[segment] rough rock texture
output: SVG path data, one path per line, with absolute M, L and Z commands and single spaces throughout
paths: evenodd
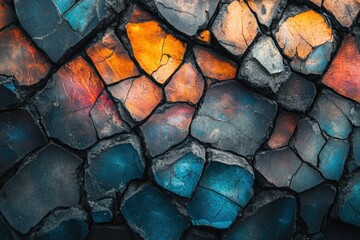
M 96 132 L 90 117 L 89 113 L 100 93 L 103 87 L 103 85 L 94 70 L 82 57 L 77 57 L 62 67 L 55 73 L 47 86 L 35 96 L 34 104 L 40 113 L 42 121 L 49 135 L 76 149 L 84 149 L 92 145 L 97 141 Z
M 266 138 L 267 132 L 272 125 L 276 112 L 276 105 L 275 103 L 252 92 L 242 85 L 233 81 L 226 82 L 214 85 L 209 88 L 205 95 L 204 101 L 195 117 L 191 126 L 191 135 L 203 142 L 209 143 L 213 146 L 225 150 L 229 150 L 244 156 L 252 156 Z M 238 104 L 233 104 L 235 102 Z
M 255 12 L 258 19 L 260 23 L 265 25 L 268 27 L 270 26 L 274 18 L 276 18 L 282 13 L 285 3 L 286 5 L 286 0 L 264 0 L 260 1 L 254 0 L 247 0 L 248 4 L 251 9 Z
M 233 54 L 238 56 L 243 54 L 259 32 L 259 28 L 255 17 L 244 0 L 235 0 L 230 3 L 227 3 L 222 6 L 213 24 L 211 29 L 214 35 L 221 45 Z
M 247 83 L 256 88 L 263 88 L 272 92 L 276 93 L 282 84 L 287 81 L 291 73 L 290 68 L 284 64 L 284 60 L 278 49 L 276 47 L 274 42 L 271 37 L 263 36 L 259 38 L 259 39 L 252 48 L 242 63 L 239 73 L 239 78 L 243 78 Z
M 50 144 L 32 156 L 3 187 L 0 193 L 1 197 L 0 202 L 0 210 L 12 227 L 23 234 L 26 233 L 33 227 L 50 211 L 57 207 L 71 206 L 77 204 L 80 199 L 80 190 L 77 184 L 76 174 L 76 170 L 82 162 L 79 158 L 68 151 L 54 144 Z
M 188 35 L 195 35 L 199 29 L 207 23 L 213 15 L 220 0 L 212 0 L 192 1 L 182 0 L 178 1 L 164 0 L 154 0 L 155 4 L 158 10 L 163 17 L 172 25 L 178 30 Z
M 333 14 L 343 27 L 350 27 L 354 21 L 360 10 L 360 4 L 358 1 L 350 0 L 337 1 L 333 0 L 324 0 L 322 4 L 325 8 Z
M 144 160 L 143 158 L 139 140 L 136 136 L 130 135 L 121 135 L 121 136 L 99 142 L 88 152 L 88 166 L 85 171 L 85 189 L 91 199 L 98 199 L 112 194 L 116 192 L 123 192 L 125 189 L 128 182 L 134 179 L 137 179 L 142 177 L 144 170 Z

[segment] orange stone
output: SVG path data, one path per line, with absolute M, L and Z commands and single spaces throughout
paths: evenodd
M 103 84 L 93 68 L 81 57 L 78 57 L 73 60 L 62 66 L 54 76 L 57 81 L 61 81 L 62 86 L 64 94 L 59 101 L 61 105 L 65 105 L 74 112 L 87 108 L 91 108 L 94 104 L 103 88 Z
M 341 45 L 340 49 L 322 80 L 322 83 L 333 89 L 340 94 L 347 97 L 352 99 L 360 103 L 360 51 L 357 46 L 355 37 L 349 35 L 346 36 Z
M 136 5 L 135 4 L 132 8 L 130 13 L 128 22 L 135 23 L 136 23 L 153 20 L 153 17 L 147 12 L 141 8 Z
M 261 0 L 263 1 L 255 0 L 248 0 L 249 7 L 255 12 L 259 20 L 259 22 L 269 27 L 270 26 L 274 16 L 280 3 L 281 3 L 281 0 Z
M 27 86 L 32 85 L 39 82 L 42 78 L 46 76 L 50 68 L 50 64 L 47 60 L 35 47 L 26 37 L 19 28 L 15 27 L 11 27 L 4 30 L 0 32 L 0 74 L 11 75 L 15 77 L 19 85 L 23 85 Z
M 202 42 L 210 44 L 211 42 L 211 32 L 209 30 L 205 30 L 201 32 L 200 33 L 197 37 L 197 39 L 201 41 Z
M 186 49 L 186 44 L 177 39 L 172 35 L 165 32 L 158 22 L 154 21 L 147 21 L 149 22 L 133 23 L 128 23 L 126 26 L 126 31 L 132 47 L 134 55 L 139 64 L 144 71 L 150 75 L 158 82 L 161 84 L 165 83 L 167 79 L 171 76 L 181 63 Z
M 276 121 L 275 127 L 270 139 L 269 140 L 267 144 L 271 149 L 275 149 L 283 147 L 287 145 L 295 130 L 299 119 L 298 116 L 293 113 L 289 112 L 281 112 Z
M 276 39 L 279 45 L 283 50 L 286 55 L 291 58 L 299 57 L 301 59 L 306 59 L 315 47 L 319 46 L 327 42 L 331 42 L 334 38 L 333 33 L 331 27 L 327 23 L 322 15 L 318 13 L 313 10 L 308 10 L 294 16 L 287 18 L 280 26 L 278 30 L 275 34 Z
M 215 79 L 220 81 L 234 79 L 236 76 L 236 67 L 237 69 L 236 63 L 225 58 L 204 47 L 197 46 L 193 48 L 196 58 L 198 64 L 204 76 Z
M 134 77 L 140 74 L 138 69 L 131 59 L 121 43 L 112 30 L 108 30 L 100 40 L 87 49 L 87 53 L 93 62 L 96 68 L 107 85 L 118 82 L 124 79 Z
M 242 55 L 255 38 L 259 31 L 259 28 L 255 17 L 250 10 L 248 6 L 244 0 L 235 0 L 228 4 L 224 4 L 221 8 L 213 24 L 211 29 L 214 35 L 219 42 L 224 47 L 230 52 L 235 55 Z
M 9 25 L 13 22 L 14 18 L 14 13 L 12 9 L 5 1 L 6 0 L 0 0 L 0 29 L 1 29 Z
M 324 0 L 323 5 L 326 9 L 330 11 L 340 23 L 342 26 L 346 27 L 350 27 L 357 16 L 360 10 L 360 1 L 358 0 Z
M 123 105 L 127 110 L 135 121 L 140 121 L 144 119 L 150 115 L 150 114 L 161 101 L 163 97 L 162 96 L 162 89 L 153 82 L 146 76 L 140 76 L 142 77 L 122 81 L 115 85 L 110 87 L 109 90 L 114 98 L 118 99 Z
M 203 78 L 201 74 L 197 70 L 191 62 L 188 62 L 181 66 L 181 67 L 174 75 L 169 82 L 165 88 L 165 92 L 167 100 L 171 102 L 188 102 L 194 104 L 198 102 L 202 95 L 204 88 L 205 83 Z

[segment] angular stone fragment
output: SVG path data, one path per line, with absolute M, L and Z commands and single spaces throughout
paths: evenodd
M 301 162 L 301 161 L 289 147 L 288 147 L 277 150 L 273 150 L 261 152 L 256 156 L 255 161 L 255 165 L 256 170 L 260 172 L 264 176 L 267 181 L 273 184 L 277 187 L 288 187 L 297 192 L 302 192 L 315 186 L 322 182 L 323 180 L 318 172 L 306 164 Z
M 127 23 L 126 26 L 127 35 L 130 41 L 135 58 L 143 70 L 154 78 L 159 84 L 164 84 L 169 77 L 171 76 L 181 63 L 186 49 L 186 44 L 182 42 L 169 33 L 165 32 L 158 22 L 154 21 L 146 21 L 148 22 L 134 23 Z
M 188 35 L 195 35 L 199 29 L 206 24 L 210 19 L 214 13 L 219 2 L 219 0 L 188 1 L 186 0 L 175 1 L 167 0 L 154 0 L 155 4 L 158 10 L 163 17 L 172 25 L 178 30 Z
M 289 78 L 279 89 L 276 95 L 276 101 L 288 110 L 292 110 L 304 112 L 308 110 L 308 109 L 312 104 L 316 95 L 316 88 L 315 84 L 296 74 L 292 73 Z
M 150 184 L 143 184 L 136 188 L 132 186 L 125 194 L 121 204 L 120 209 L 131 229 L 140 234 L 142 238 L 150 240 L 169 239 L 179 239 L 183 231 L 188 228 L 189 224 L 187 218 L 180 214 L 179 210 L 173 205 L 168 197 Z M 166 226 L 160 232 L 159 230 L 159 226 Z
M 346 139 L 352 131 L 352 127 L 351 123 L 340 107 L 334 103 L 329 93 L 327 90 L 323 90 L 319 96 L 313 108 L 310 112 L 310 116 L 314 118 L 319 124 L 322 130 L 326 132 L 330 136 L 335 138 Z
M 40 48 L 44 50 L 53 61 L 57 61 L 71 48 L 75 46 L 101 24 L 112 19 L 111 12 L 120 12 L 125 6 L 122 0 L 116 2 L 109 0 L 83 0 L 75 2 L 61 1 L 43 1 L 29 2 L 25 0 L 15 0 L 15 8 L 21 24 Z
M 1 112 L 0 115 L 0 174 L 12 167 L 14 164 L 27 154 L 36 149 L 46 144 L 47 142 L 46 138 L 40 129 L 31 116 L 28 111 L 24 110 L 16 110 L 9 112 Z
M 205 82 L 202 76 L 195 67 L 193 63 L 189 61 L 182 65 L 178 71 L 174 75 L 166 86 L 165 91 L 166 99 L 170 102 L 188 102 L 193 104 L 197 103 L 203 94 Z
M 287 81 L 291 73 L 290 68 L 284 64 L 284 60 L 278 49 L 276 47 L 271 37 L 263 36 L 262 35 L 256 43 L 252 48 L 249 53 L 245 58 L 240 67 L 239 77 L 244 79 L 247 82 L 254 87 L 263 88 L 272 92 L 276 93 L 282 84 Z
M 177 104 L 166 104 L 155 110 L 151 117 L 144 123 L 139 127 L 144 137 L 144 140 L 151 156 L 156 156 L 163 153 L 173 146 L 183 141 L 187 136 L 189 132 L 189 128 L 195 111 L 195 108 L 185 103 L 181 103 Z
M 219 55 L 207 48 L 197 46 L 193 48 L 195 55 L 198 64 L 204 76 L 221 81 L 226 80 L 234 79 L 236 76 L 236 70 L 237 66 L 236 63 L 229 60 Z
M 98 199 L 112 194 L 118 192 L 123 192 L 125 189 L 128 182 L 134 179 L 142 178 L 145 164 L 143 158 L 139 140 L 135 135 L 121 135 L 121 136 L 106 140 L 100 142 L 88 151 L 88 166 L 85 170 L 85 189 L 91 199 Z
M 129 131 L 129 128 L 125 122 L 121 118 L 119 114 L 116 106 L 114 102 L 106 91 L 103 91 L 97 100 L 94 106 L 90 112 L 90 116 L 93 122 L 99 138 L 101 139 L 107 137 L 117 134 Z
M 121 240 L 132 240 L 131 232 L 128 226 L 124 224 L 125 225 L 106 225 L 100 224 L 102 225 L 94 225 L 93 227 L 91 236 L 88 238 L 91 240 L 105 240 L 103 239 L 110 240 L 118 240 L 121 235 Z
M 96 131 L 90 117 L 89 113 L 96 101 L 103 87 L 101 81 L 94 70 L 82 57 L 78 57 L 62 66 L 53 76 L 44 89 L 35 96 L 34 104 L 39 111 L 43 122 L 49 136 L 53 137 L 74 148 L 80 149 L 84 149 L 94 144 L 97 140 Z
M 0 32 L 0 74 L 6 74 L 4 75 L 14 76 L 18 84 L 26 86 L 32 85 L 37 83 L 46 76 L 50 68 L 50 63 L 46 59 L 35 47 L 27 37 L 23 34 L 19 28 L 15 27 L 10 27 Z
M 77 204 L 80 199 L 80 189 L 77 183 L 76 174 L 76 170 L 82 162 L 78 157 L 57 145 L 50 144 L 27 160 L 27 163 L 21 167 L 14 176 L 9 179 L 1 190 L 0 210 L 12 227 L 21 233 L 25 234 L 34 226 L 50 211 L 57 207 L 71 206 Z
M 253 203 L 246 208 L 244 212 L 244 216 L 239 219 L 230 229 L 223 234 L 222 239 L 225 240 L 254 239 L 265 239 L 269 240 L 290 239 L 290 236 L 295 226 L 296 212 L 296 201 L 294 197 L 290 195 L 287 195 L 279 191 L 266 191 L 258 194 L 253 201 Z
M 191 141 L 187 141 L 171 151 L 152 160 L 151 170 L 156 182 L 165 189 L 181 196 L 190 198 L 196 187 L 201 176 L 205 162 L 205 149 L 198 143 Z
M 318 163 L 318 156 L 326 142 L 323 136 L 322 136 L 320 128 L 318 124 L 308 118 L 307 118 L 300 121 L 298 125 L 296 133 L 293 139 L 293 145 L 299 155 L 302 159 L 304 161 L 316 167 L 317 167 Z
M 355 225 L 360 227 L 360 172 L 358 171 L 351 175 L 340 184 L 338 197 L 337 198 L 337 202 L 335 206 L 335 211 L 340 219 L 341 221 Z
M 324 216 L 330 211 L 330 207 L 333 203 L 336 193 L 336 188 L 330 184 L 326 184 L 310 190 L 299 195 L 301 207 L 300 215 L 305 222 L 307 226 L 307 232 L 311 234 L 316 233 L 320 231 Z
M 202 43 L 211 44 L 211 38 L 212 40 L 211 32 L 209 30 L 205 30 L 201 32 L 200 32 L 196 39 L 202 42 Z
M 120 41 L 116 36 L 113 30 L 107 30 L 105 34 L 95 43 L 88 48 L 86 52 L 93 62 L 96 68 L 107 85 L 118 82 L 125 79 L 137 76 L 140 74 L 138 69 L 132 60 Z
M 283 147 L 287 145 L 294 132 L 298 122 L 298 116 L 290 112 L 284 112 L 281 112 L 276 121 L 275 127 L 267 144 L 270 148 L 275 149 Z
M 91 210 L 91 216 L 94 223 L 102 223 L 111 222 L 115 211 L 116 203 L 113 198 L 106 198 L 100 200 L 96 202 L 89 202 L 89 203 Z
M 344 0 L 340 1 L 332 0 L 324 0 L 322 5 L 335 16 L 342 26 L 346 27 L 350 27 L 356 18 L 360 10 L 360 2 L 356 0 Z
M 318 168 L 325 178 L 332 180 L 339 180 L 343 174 L 345 163 L 348 154 L 349 148 L 349 143 L 345 140 L 341 140 L 330 138 L 325 145 L 321 151 L 319 155 L 319 164 Z
M 0 75 L 0 97 L 1 95 L 0 102 L 0 110 L 15 108 L 21 101 L 21 99 L 20 94 L 16 85 L 15 86 L 15 82 L 16 80 L 12 77 L 4 77 Z
M 228 228 L 235 220 L 240 210 L 245 206 L 252 196 L 253 194 L 254 173 L 251 167 L 244 158 L 228 153 L 217 150 L 209 149 L 209 159 L 210 163 L 204 172 L 194 196 L 192 200 L 187 205 L 187 211 L 194 225 L 203 225 L 221 229 Z M 207 206 L 207 212 L 202 209 L 202 205 Z
M 213 23 L 211 30 L 216 38 L 220 43 L 226 49 L 233 54 L 239 56 L 243 54 L 254 39 L 259 31 L 259 28 L 255 17 L 244 0 L 235 0 L 230 3 L 227 3 L 222 6 L 218 14 Z
M 10 6 L 5 0 L 0 0 L 0 29 L 4 28 L 8 26 L 14 21 L 15 17 L 15 15 L 12 8 Z
M 281 0 L 264 0 L 260 1 L 254 0 L 248 0 L 249 7 L 255 12 L 260 23 L 265 25 L 269 28 L 274 18 L 281 14 L 284 6 L 282 6 L 286 4 L 286 0 L 285 1 Z
M 121 105 L 125 107 L 125 108 L 133 119 L 138 122 L 143 120 L 150 115 L 150 114 L 156 107 L 161 101 L 163 97 L 161 88 L 158 86 L 147 77 L 143 76 L 136 78 L 126 80 L 108 88 L 114 98 L 119 101 Z
M 64 210 L 57 210 L 53 213 L 45 220 L 44 224 L 41 229 L 30 236 L 29 240 L 39 240 L 43 239 L 54 240 L 58 239 L 77 240 L 85 240 L 89 233 L 88 218 L 88 214 L 83 210 L 75 207 Z
M 212 85 L 207 91 L 203 102 L 191 125 L 191 135 L 203 142 L 208 143 L 217 148 L 233 151 L 244 156 L 252 156 L 264 141 L 276 115 L 276 105 L 275 103 L 252 92 L 239 83 L 231 81 Z
M 360 133 L 360 129 L 359 127 L 354 129 L 351 139 L 352 151 L 353 160 L 355 167 L 356 168 L 360 167 Z
M 323 16 L 313 10 L 309 10 L 306 8 L 301 8 L 293 6 L 290 6 L 285 12 L 278 26 L 274 32 L 277 42 L 287 57 L 291 59 L 291 63 L 290 64 L 294 70 L 306 74 L 322 74 L 327 65 L 327 64 L 334 49 L 335 38 L 331 28 Z
M 328 70 L 325 74 L 322 80 L 322 83 L 333 89 L 340 94 L 347 97 L 352 99 L 360 103 L 360 70 L 359 72 L 360 64 L 360 51 L 356 44 L 355 36 L 347 35 L 344 39 L 341 45 L 340 49 L 335 57 Z

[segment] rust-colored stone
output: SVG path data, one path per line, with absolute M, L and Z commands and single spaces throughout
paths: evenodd
M 293 113 L 289 112 L 281 112 L 276 121 L 276 124 L 273 132 L 267 144 L 271 149 L 275 149 L 283 147 L 287 145 L 295 130 L 299 119 L 298 116 Z
M 50 67 L 50 63 L 46 59 L 35 47 L 26 37 L 19 28 L 15 27 L 11 27 L 4 30 L 0 32 L 0 74 L 13 75 L 16 79 L 19 85 L 25 85 L 27 86 L 32 85 L 40 81 L 48 72 Z
M 92 60 L 96 68 L 107 85 L 118 82 L 124 79 L 134 77 L 139 75 L 139 70 L 130 58 L 127 52 L 121 43 L 112 30 L 108 30 L 104 35 L 99 41 L 87 49 L 87 53 Z
M 254 39 L 259 31 L 259 28 L 255 17 L 252 13 L 247 5 L 244 0 L 236 0 L 228 4 L 223 5 L 215 20 L 211 29 L 214 35 L 223 47 L 224 47 L 230 52 L 235 55 L 242 55 Z
M 322 83 L 333 89 L 340 94 L 347 97 L 352 99 L 360 103 L 360 51 L 357 47 L 355 37 L 347 35 L 341 45 L 340 49 L 332 63 L 330 67 L 322 79 Z
M 120 101 L 130 114 L 135 121 L 140 121 L 144 119 L 149 116 L 156 106 L 161 102 L 162 98 L 162 91 L 160 87 L 159 87 L 148 78 L 145 76 L 140 76 L 142 77 L 122 81 L 114 86 L 110 87 L 109 89 L 111 93 L 114 97 Z
M 209 44 L 211 43 L 211 32 L 209 30 L 205 30 L 201 32 L 200 33 L 197 37 L 197 39 L 201 41 L 202 42 Z
M 237 67 L 235 63 L 219 55 L 209 49 L 202 47 L 198 46 L 194 47 L 194 51 L 196 58 L 198 64 L 204 76 L 218 80 L 222 81 L 223 80 L 229 80 L 235 78 L 236 74 L 236 69 Z
M 165 32 L 158 22 L 154 21 L 147 21 L 149 22 L 133 23 L 128 23 L 126 26 L 127 34 L 129 38 L 133 51 L 135 57 L 141 67 L 158 82 L 162 85 L 171 76 L 181 63 L 186 49 L 186 44 L 177 39 L 172 35 Z
M 301 59 L 306 59 L 315 47 L 319 46 L 329 41 L 333 41 L 334 36 L 331 27 L 327 23 L 322 15 L 318 13 L 313 10 L 307 10 L 296 15 L 288 18 L 282 23 L 280 25 L 275 35 L 277 41 L 279 45 L 283 50 L 286 55 L 291 58 L 299 57 Z
M 171 79 L 167 86 L 165 88 L 165 92 L 167 100 L 171 102 L 187 102 L 195 104 L 198 102 L 202 95 L 205 83 L 203 78 L 191 62 L 188 62 L 181 66 L 181 67 L 175 74 Z
M 13 22 L 14 18 L 14 13 L 12 8 L 7 4 L 5 0 L 0 0 L 0 29 L 1 29 L 9 25 Z

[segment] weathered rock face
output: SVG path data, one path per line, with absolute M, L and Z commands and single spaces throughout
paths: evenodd
M 275 103 L 252 92 L 242 85 L 234 81 L 229 81 L 211 86 L 205 95 L 204 101 L 195 117 L 191 126 L 191 135 L 201 141 L 208 143 L 217 148 L 224 150 L 229 150 L 244 156 L 252 156 L 259 147 L 265 140 L 268 131 L 272 125 L 276 112 L 276 105 Z
M 150 184 L 144 184 L 136 188 L 132 187 L 124 196 L 120 209 L 131 229 L 140 234 L 145 239 L 153 240 L 164 239 L 179 239 L 183 231 L 188 228 L 189 225 L 188 221 L 171 202 L 171 200 L 164 194 Z M 168 226 L 161 231 L 156 230 L 158 226 Z M 163 206 L 160 208 L 157 206 Z
M 214 35 L 221 45 L 233 54 L 238 56 L 243 54 L 259 32 L 259 28 L 255 17 L 244 0 L 235 0 L 228 3 L 224 4 L 221 8 L 213 24 L 211 29 Z
M 328 0 L 324 0 L 323 2 L 319 1 L 318 5 L 321 6 L 321 5 L 334 15 L 337 20 L 341 25 L 345 27 L 349 27 L 353 24 L 354 20 L 359 12 L 360 10 L 360 4 L 358 1 L 348 0 L 340 1 Z
M 44 89 L 35 96 L 34 104 L 40 113 L 42 121 L 44 124 L 48 134 L 53 137 L 74 148 L 80 149 L 84 149 L 92 145 L 97 141 L 96 132 L 90 117 L 89 113 L 104 86 L 92 67 L 81 57 L 77 57 L 62 67 L 55 73 L 50 81 Z
M 270 27 L 271 24 L 274 18 L 276 18 L 282 13 L 284 6 L 285 5 L 287 1 L 285 0 L 264 0 L 260 1 L 254 0 L 247 0 L 248 4 L 251 9 L 255 12 L 258 19 L 260 23 L 268 27 Z
M 199 29 L 208 23 L 215 11 L 218 4 L 220 0 L 214 0 L 192 1 L 182 0 L 178 1 L 164 0 L 154 0 L 157 9 L 160 13 L 166 20 L 168 22 L 178 30 L 188 35 L 195 35 Z
M 37 1 L 33 3 L 22 0 L 16 0 L 15 3 L 16 12 L 23 27 L 39 47 L 44 50 L 53 61 L 57 61 L 71 48 L 75 46 L 102 23 L 111 19 L 111 13 L 114 9 L 120 12 L 125 6 L 123 1 L 118 1 L 102 0 L 98 1 L 90 0 L 82 0 L 77 2 L 73 1 Z M 82 18 L 82 21 L 77 20 Z
M 60 207 L 76 205 L 80 199 L 80 190 L 77 184 L 76 174 L 76 170 L 82 162 L 79 158 L 66 150 L 54 144 L 49 144 L 43 149 L 32 156 L 3 187 L 1 191 L 0 210 L 12 227 L 18 231 L 24 234 L 28 232 L 33 227 L 50 211 L 55 208 Z
M 242 63 L 239 73 L 239 78 L 243 79 L 252 86 L 256 88 L 260 88 L 272 91 L 272 92 L 276 93 L 282 84 L 287 81 L 291 73 L 290 68 L 284 64 L 284 60 L 278 49 L 276 48 L 275 44 L 271 38 L 266 36 L 261 36 L 252 48 Z
M 277 42 L 286 56 L 291 59 L 290 66 L 296 71 L 306 74 L 322 74 L 326 67 L 332 53 L 335 47 L 335 37 L 332 30 L 324 16 L 312 10 L 291 6 L 286 9 L 286 10 L 278 26 L 274 31 L 274 34 Z M 316 33 L 313 29 L 317 29 Z

